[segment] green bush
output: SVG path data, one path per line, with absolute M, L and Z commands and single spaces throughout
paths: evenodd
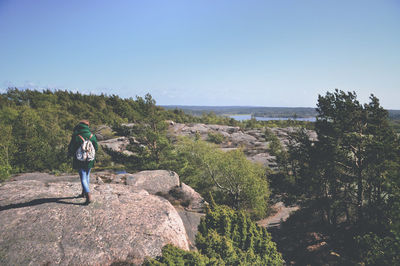
M 247 159 L 242 150 L 239 149 L 227 152 L 223 152 L 215 145 L 199 140 L 195 141 L 183 138 L 177 145 L 177 162 L 175 170 L 184 182 L 192 187 L 208 200 L 209 191 L 212 194 L 218 204 L 224 204 L 236 209 L 240 209 L 249 211 L 256 217 L 264 217 L 267 211 L 269 195 L 269 188 L 266 176 L 266 170 L 263 166 L 251 162 Z
M 188 251 L 184 251 L 170 245 L 164 247 L 162 256 L 146 261 L 144 265 L 283 265 L 283 260 L 281 254 L 277 251 L 276 246 L 266 229 L 258 226 L 243 211 L 235 211 L 225 206 L 218 206 L 211 199 L 211 204 L 206 210 L 206 216 L 202 218 L 196 238 L 196 246 L 199 252 Z
M 360 260 L 367 265 L 400 265 L 400 240 L 399 236 L 392 235 L 383 237 L 381 237 L 371 232 L 362 236 L 357 236 L 356 239 L 360 253 Z
M 224 142 L 225 141 L 225 137 L 221 133 L 213 132 L 209 132 L 208 135 L 208 139 L 207 139 L 208 141 L 216 144 L 220 144 Z
M 144 262 L 143 266 L 150 266 L 173 265 L 186 265 L 190 266 L 195 265 L 224 265 L 221 261 L 217 264 L 210 264 L 210 259 L 206 256 L 202 255 L 198 252 L 192 251 L 185 251 L 174 246 L 170 244 L 167 245 L 162 248 L 162 255 L 156 259 L 149 259 Z
M 10 165 L 6 164 L 7 165 L 0 165 L 0 182 L 7 180 L 10 176 L 11 172 L 12 169 Z

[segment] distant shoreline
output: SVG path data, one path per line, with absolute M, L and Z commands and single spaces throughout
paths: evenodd
M 197 106 L 175 105 L 159 105 L 168 110 L 179 109 L 188 114 L 196 116 L 200 116 L 211 112 L 217 115 L 230 117 L 233 116 L 250 116 L 252 115 L 259 118 L 258 120 L 268 121 L 269 120 L 290 120 L 288 119 L 303 121 L 315 121 L 317 114 L 316 108 L 308 107 L 271 107 L 249 106 Z M 400 110 L 396 110 L 388 109 L 389 119 L 394 120 L 400 120 Z M 239 119 L 243 121 L 247 119 Z
M 200 115 L 211 112 L 217 115 L 227 116 L 252 115 L 256 117 L 263 118 L 282 118 L 286 119 L 291 118 L 311 118 L 317 115 L 315 108 L 307 107 L 269 107 L 235 106 L 195 106 L 169 105 L 167 106 L 160 106 L 166 109 L 180 109 L 189 114 L 194 115 Z
M 286 120 L 305 121 L 310 122 L 314 122 L 316 121 L 316 117 L 267 117 L 253 116 L 257 121 L 270 121 L 275 120 L 279 121 Z M 244 114 L 241 114 L 237 115 L 225 115 L 238 121 L 242 121 L 249 120 L 252 118 L 252 115 L 250 114 L 242 115 Z

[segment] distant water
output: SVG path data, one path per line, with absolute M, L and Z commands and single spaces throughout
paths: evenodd
M 115 173 L 118 174 L 125 174 L 128 173 L 124 170 L 116 170 Z
M 291 120 L 302 121 L 315 122 L 317 118 L 313 117 L 303 118 L 296 118 L 278 117 L 256 117 L 254 118 L 258 121 L 262 121 L 279 120 Z M 249 120 L 251 119 L 251 115 L 230 115 L 229 117 L 239 121 Z

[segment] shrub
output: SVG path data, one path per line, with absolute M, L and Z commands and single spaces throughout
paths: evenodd
M 242 150 L 239 149 L 227 152 L 223 152 L 215 145 L 199 140 L 195 141 L 188 139 L 183 139 L 178 145 L 177 151 L 179 160 L 178 168 L 172 170 L 176 171 L 185 183 L 192 187 L 208 200 L 208 196 L 210 191 L 218 204 L 225 204 L 236 209 L 248 210 L 255 216 L 260 217 L 264 217 L 268 206 L 269 190 L 265 168 L 260 165 L 251 162 L 247 159 Z
M 277 251 L 276 246 L 267 230 L 258 226 L 243 211 L 235 211 L 225 206 L 218 206 L 211 199 L 211 204 L 206 210 L 206 216 L 202 218 L 196 238 L 196 246 L 199 252 L 189 251 L 184 251 L 170 245 L 164 246 L 162 256 L 146 261 L 144 265 L 283 265 L 283 260 L 281 254 Z
M 216 144 L 220 144 L 224 142 L 225 140 L 225 136 L 220 133 L 214 132 L 209 132 L 208 135 L 208 139 L 207 139 L 208 141 Z

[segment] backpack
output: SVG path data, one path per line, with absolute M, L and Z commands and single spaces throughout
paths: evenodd
M 91 141 L 93 134 L 91 134 L 88 140 L 85 140 L 81 135 L 77 135 L 82 139 L 83 142 L 76 152 L 76 158 L 80 161 L 93 161 L 95 158 L 95 149 Z

